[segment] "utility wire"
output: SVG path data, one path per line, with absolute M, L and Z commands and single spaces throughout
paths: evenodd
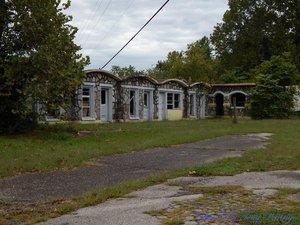
M 131 0 L 129 4 L 123 12 L 122 12 L 118 18 L 107 32 L 103 35 L 102 36 L 100 40 L 100 42 L 104 40 L 106 37 L 110 35 L 111 31 L 113 31 L 117 24 L 126 13 L 132 5 L 135 0 Z
M 146 27 L 159 12 L 165 7 L 170 0 L 167 0 L 158 10 L 144 25 L 128 42 L 110 59 L 101 69 L 103 69 L 118 55 L 132 40 Z
M 88 19 L 84 24 L 79 30 L 78 35 L 77 33 L 77 38 L 79 38 L 82 34 L 84 30 L 89 28 L 90 27 L 90 23 L 91 21 L 95 16 L 97 12 L 101 7 L 103 3 L 104 0 L 101 0 L 101 3 L 100 0 L 98 0 L 96 4 L 96 8 L 95 6 L 93 13 L 89 15 Z
M 111 5 L 112 1 L 113 0 L 109 0 L 109 1 L 101 15 L 96 22 L 97 23 L 93 26 L 96 27 L 97 27 L 100 22 L 105 14 L 110 5 Z M 84 41 L 83 40 L 83 45 L 89 40 L 90 36 L 90 34 L 88 34 L 88 35 Z

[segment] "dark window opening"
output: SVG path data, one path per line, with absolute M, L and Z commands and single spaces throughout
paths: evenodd
M 106 90 L 101 90 L 101 104 L 105 105 L 106 103 Z
M 148 93 L 144 93 L 144 107 L 148 107 Z
M 236 106 L 239 107 L 243 107 L 245 106 L 246 96 L 244 94 L 240 93 L 236 93 L 232 95 L 231 96 L 231 101 L 232 107 L 234 103 L 233 99 L 235 96 L 236 100 Z
M 90 94 L 90 88 L 85 88 L 84 86 L 82 95 L 85 96 L 89 96 Z
M 173 94 L 172 93 L 168 93 L 167 96 L 167 109 L 173 109 Z
M 136 116 L 136 102 L 135 104 L 136 98 L 136 92 L 134 91 L 130 91 L 130 116 Z
M 180 107 L 180 94 L 168 93 L 167 96 L 167 109 L 179 109 Z
M 175 109 L 179 109 L 180 105 L 180 94 L 174 94 L 174 107 Z

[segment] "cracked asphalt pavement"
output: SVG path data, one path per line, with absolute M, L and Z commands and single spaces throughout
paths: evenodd
M 93 166 L 84 166 L 68 171 L 41 172 L 24 174 L 16 177 L 0 179 L 0 199 L 4 200 L 21 201 L 33 201 L 46 200 L 51 198 L 68 197 L 79 195 L 85 192 L 101 187 L 105 187 L 125 181 L 132 180 L 156 173 L 193 166 L 197 166 L 223 158 L 240 156 L 243 151 L 253 149 L 262 148 L 266 145 L 265 141 L 271 134 L 250 134 L 248 135 L 239 135 L 227 136 L 185 144 L 178 145 L 165 148 L 156 148 L 143 151 L 115 155 L 94 159 Z

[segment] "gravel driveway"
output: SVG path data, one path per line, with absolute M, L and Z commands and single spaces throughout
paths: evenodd
M 6 200 L 23 201 L 28 201 L 45 200 L 50 198 L 75 196 L 99 187 L 103 187 L 138 178 L 154 173 L 160 172 L 208 163 L 221 158 L 239 156 L 244 151 L 256 148 L 263 148 L 266 143 L 265 141 L 271 134 L 253 134 L 247 135 L 226 136 L 197 142 L 189 144 L 178 145 L 167 148 L 156 148 L 143 151 L 116 155 L 98 158 L 93 161 L 92 165 L 80 167 L 70 171 L 60 171 L 37 173 L 30 173 L 11 178 L 0 179 L 0 199 Z

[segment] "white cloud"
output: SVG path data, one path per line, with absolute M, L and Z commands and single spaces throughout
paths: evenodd
M 209 1 L 203 0 L 171 0 L 165 7 L 137 37 L 104 69 L 110 70 L 111 65 L 127 66 L 132 65 L 139 69 L 147 69 L 156 64 L 157 61 L 166 58 L 168 52 L 175 50 L 184 50 L 186 45 L 199 39 L 206 35 L 209 36 L 216 24 L 221 21 L 224 13 L 227 8 L 227 0 L 213 0 Z M 91 65 L 87 68 L 97 68 L 101 67 L 132 37 L 163 4 L 166 0 L 84 0 L 72 0 L 72 4 L 66 13 L 73 16 L 73 21 L 70 23 L 79 28 L 75 42 L 82 46 L 82 53 L 91 57 Z

